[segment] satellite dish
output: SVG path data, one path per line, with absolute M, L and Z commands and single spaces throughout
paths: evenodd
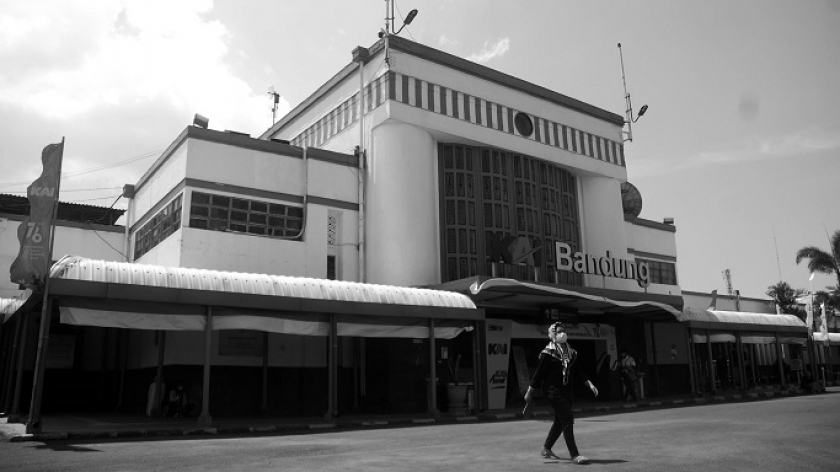
M 631 215 L 634 217 L 638 217 L 642 209 L 642 198 L 640 192 L 635 186 L 628 182 L 623 182 L 621 186 L 622 204 L 624 213 Z

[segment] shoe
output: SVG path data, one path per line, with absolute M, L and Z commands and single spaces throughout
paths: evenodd
M 556 456 L 552 451 L 547 449 L 543 449 L 541 453 L 541 456 L 546 459 L 556 460 L 560 460 L 560 457 Z
M 579 455 L 571 459 L 571 462 L 577 464 L 588 464 L 589 460 L 585 456 Z

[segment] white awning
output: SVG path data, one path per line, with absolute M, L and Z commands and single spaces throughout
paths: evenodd
M 777 333 L 798 334 L 794 337 L 807 337 L 807 328 L 804 322 L 794 315 L 708 310 L 696 310 L 685 308 L 675 316 L 680 321 L 685 323 L 692 329 L 707 329 L 734 332 L 734 331 L 745 332 Z M 733 341 L 719 341 L 723 342 L 735 342 Z
M 153 287 L 286 297 L 305 299 L 416 306 L 475 309 L 475 305 L 468 296 L 454 292 L 407 287 L 370 284 L 354 282 L 286 276 L 218 271 L 214 270 L 159 266 L 111 261 L 93 260 L 75 256 L 64 256 L 52 268 L 50 277 L 56 279 L 85 281 Z
M 836 346 L 840 345 L 840 333 L 831 333 L 813 332 L 813 340 L 818 343 L 825 344 L 827 339 L 830 346 Z
M 232 330 L 239 329 L 312 336 L 328 336 L 330 329 L 330 315 L 336 315 L 338 336 L 405 338 L 428 338 L 430 333 L 429 319 L 435 319 L 434 337 L 447 340 L 473 328 L 470 320 L 483 319 L 483 311 L 477 309 L 469 296 L 449 291 L 297 277 L 240 273 L 93 260 L 72 256 L 66 256 L 53 266 L 51 273 L 51 294 L 56 293 L 62 324 L 147 330 L 204 331 L 206 324 L 206 308 L 212 307 L 212 330 Z
M 206 324 L 206 316 L 199 314 L 169 313 L 160 313 L 102 310 L 71 306 L 61 306 L 60 311 L 60 320 L 63 324 L 144 330 L 185 331 L 204 331 Z M 214 314 L 212 318 L 212 331 L 233 330 L 252 330 L 274 333 L 313 336 L 328 336 L 330 331 L 330 322 L 322 317 L 303 316 L 295 317 L 286 314 L 281 317 L 259 316 L 248 314 L 239 314 L 226 310 L 220 310 L 221 314 Z M 425 320 L 405 320 L 370 316 L 368 320 L 337 321 L 337 336 L 349 337 L 411 338 L 420 339 L 429 337 L 429 327 Z M 435 339 L 451 339 L 466 331 L 472 331 L 472 327 L 466 323 L 446 320 L 436 322 L 434 331 Z
M 764 334 L 749 334 L 741 333 L 741 342 L 745 344 L 776 344 L 776 336 L 768 336 Z M 712 343 L 737 343 L 736 335 L 728 333 L 715 333 L 708 336 Z M 804 345 L 808 338 L 793 336 L 779 336 L 779 344 L 797 344 Z M 706 343 L 707 337 L 705 334 L 695 334 L 692 334 L 692 341 L 695 343 Z
M 12 298 L 0 298 L 0 323 L 5 323 L 27 300 L 31 294 L 30 290 L 18 297 Z
M 535 283 L 505 278 L 493 278 L 480 282 L 475 282 L 469 287 L 471 294 L 476 295 L 485 290 L 502 287 L 511 287 L 524 288 L 536 292 L 555 295 L 593 302 L 596 302 L 605 306 L 629 308 L 646 307 L 658 309 L 672 314 L 677 317 L 680 311 L 668 304 L 654 301 L 624 301 L 611 299 L 603 296 L 593 295 L 583 293 L 549 285 L 543 285 Z

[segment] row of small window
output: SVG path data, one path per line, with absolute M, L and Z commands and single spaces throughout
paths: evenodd
M 300 237 L 303 224 L 303 208 L 198 192 L 192 192 L 189 227 L 222 231 L 234 231 L 253 234 L 280 237 Z M 182 215 L 182 195 L 180 194 L 135 232 L 134 258 L 136 259 L 147 253 L 180 228 Z
M 148 252 L 166 238 L 180 228 L 181 223 L 182 205 L 182 195 L 179 195 L 162 209 L 140 228 L 136 231 L 135 236 L 134 258 L 136 259 Z
M 190 213 L 189 226 L 193 228 L 206 229 L 218 231 L 232 231 L 260 235 L 279 237 L 300 237 L 303 226 L 303 209 L 298 207 L 212 194 L 193 192 Z
M 676 269 L 676 265 L 672 263 L 641 259 L 636 260 L 646 262 L 649 268 L 649 273 L 650 283 L 673 285 L 677 285 Z

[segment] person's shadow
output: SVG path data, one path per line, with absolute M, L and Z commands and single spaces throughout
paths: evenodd
M 579 465 L 602 464 L 615 464 L 626 463 L 629 461 L 617 459 L 590 459 L 584 464 Z M 548 459 L 543 462 L 546 464 L 557 464 L 563 462 L 567 462 L 571 464 L 570 460 L 564 459 L 559 460 L 555 459 Z

